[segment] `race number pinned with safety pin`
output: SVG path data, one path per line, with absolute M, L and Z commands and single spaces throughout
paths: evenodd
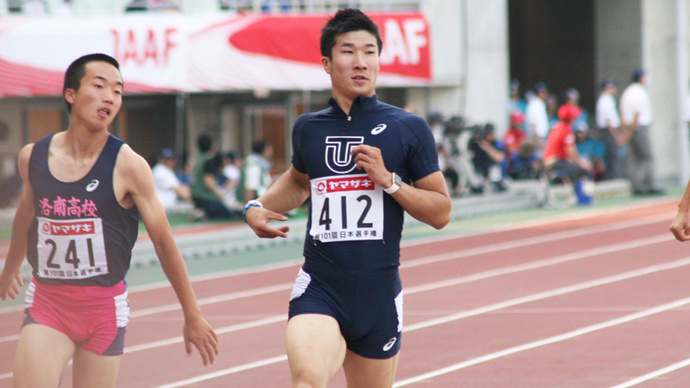
M 102 220 L 98 218 L 91 218 L 64 220 L 55 220 L 38 217 L 38 242 L 37 246 L 39 271 L 40 277 L 55 279 L 84 279 L 108 273 L 102 224 Z
M 325 242 L 369 240 L 383 240 L 383 191 L 365 174 L 360 175 L 332 176 L 311 180 L 311 223 L 310 234 L 314 240 Z

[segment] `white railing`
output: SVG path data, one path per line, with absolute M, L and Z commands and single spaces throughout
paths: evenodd
M 331 12 L 339 8 L 348 7 L 353 7 L 365 10 L 388 11 L 419 11 L 427 0 L 111 0 L 107 1 L 99 0 L 0 0 L 0 16 L 10 14 L 33 15 L 62 15 L 71 13 L 84 16 L 136 12 L 179 12 L 186 13 L 219 12 L 282 13 L 298 13 Z

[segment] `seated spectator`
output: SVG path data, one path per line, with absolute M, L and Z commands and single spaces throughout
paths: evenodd
M 553 94 L 549 94 L 547 97 L 546 102 L 547 115 L 548 129 L 553 128 L 553 126 L 557 124 L 559 120 L 557 115 L 558 107 L 558 101 L 557 97 Z
M 272 182 L 272 178 L 270 174 L 271 164 L 270 160 L 273 154 L 273 147 L 268 141 L 260 139 L 252 143 L 252 153 L 245 158 L 241 171 L 240 179 L 236 189 L 236 194 L 237 198 L 240 202 L 244 203 L 257 198 L 264 194 Z
M 243 163 L 243 159 L 241 155 L 238 151 L 232 151 L 227 153 L 223 157 L 223 165 L 222 174 L 225 179 L 223 185 L 223 189 L 225 193 L 225 203 L 228 208 L 233 209 L 243 209 L 244 204 L 238 201 L 236 195 L 236 188 L 239 182 L 241 174 L 241 168 Z
M 573 121 L 581 114 L 580 108 L 569 104 L 564 104 L 559 108 L 558 113 L 559 121 L 551 130 L 547 139 L 543 154 L 543 160 L 546 171 L 552 181 L 571 181 L 574 185 L 581 179 L 591 178 L 591 163 L 585 159 L 578 153 L 572 128 Z
M 525 117 L 521 112 L 515 111 L 511 114 L 510 127 L 506 133 L 504 139 L 504 143 L 506 155 L 509 159 L 514 154 L 518 152 L 522 143 L 527 137 L 526 133 L 524 131 L 524 125 Z
M 569 88 L 565 94 L 566 105 L 567 104 L 580 108 L 580 113 L 574 121 L 573 126 L 576 128 L 580 126 L 589 126 L 588 124 L 590 119 L 587 110 L 583 108 L 580 104 L 580 95 L 577 89 L 573 88 Z
M 495 130 L 493 124 L 486 124 L 484 128 L 480 132 L 479 136 L 475 138 L 470 147 L 473 153 L 473 162 L 476 172 L 492 185 L 492 191 L 502 191 L 506 189 L 503 185 L 504 173 L 504 164 L 506 157 L 503 144 L 496 139 Z
M 512 154 L 508 164 L 506 175 L 514 180 L 539 179 L 543 171 L 543 165 L 538 152 L 538 146 L 532 139 L 527 139 L 520 144 L 520 149 Z
M 159 152 L 157 161 L 152 170 L 154 181 L 154 189 L 164 208 L 170 208 L 177 204 L 179 200 L 191 200 L 191 192 L 189 186 L 180 182 L 174 171 L 176 162 L 174 152 L 168 148 L 164 148 Z
M 227 208 L 224 203 L 224 195 L 220 189 L 217 181 L 219 170 L 222 166 L 215 157 L 216 153 L 216 149 L 215 140 L 210 135 L 204 134 L 197 139 L 197 145 L 200 152 L 195 163 L 192 176 L 192 197 L 195 207 L 203 211 L 207 219 L 227 219 L 235 216 L 234 212 Z
M 604 160 L 605 156 L 605 144 L 597 138 L 598 133 L 590 131 L 586 124 L 576 122 L 575 123 L 576 146 L 579 154 L 590 162 L 592 166 L 592 177 L 594 181 L 598 181 L 602 179 L 606 172 L 606 168 Z

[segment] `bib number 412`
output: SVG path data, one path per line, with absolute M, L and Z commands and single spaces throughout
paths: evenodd
M 367 240 L 383 240 L 383 192 L 381 188 L 373 183 L 366 175 L 349 175 L 343 176 L 326 177 L 312 181 L 311 200 L 311 223 L 310 234 L 316 241 L 327 242 Z
M 361 209 L 361 213 L 357 219 L 356 226 L 358 229 L 367 228 L 373 228 L 373 222 L 366 222 L 366 218 L 372 206 L 372 198 L 366 195 L 360 195 L 355 200 L 365 205 Z M 330 198 L 326 198 L 323 205 L 319 219 L 319 224 L 328 231 L 331 230 L 331 224 L 333 221 L 331 217 L 330 204 Z M 340 199 L 340 209 L 341 229 L 348 229 L 348 214 L 347 197 L 343 196 Z

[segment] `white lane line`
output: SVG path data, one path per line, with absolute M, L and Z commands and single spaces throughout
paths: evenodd
M 646 246 L 668 241 L 672 238 L 667 234 L 663 234 L 642 239 L 576 252 L 537 261 L 503 267 L 474 274 L 417 286 L 409 287 L 405 287 L 404 293 L 408 294 L 412 291 L 417 290 L 422 291 L 429 287 L 436 288 L 443 286 L 449 286 L 505 275 L 546 267 L 580 259 Z M 448 260 L 461 255 L 466 251 L 457 251 L 459 252 L 432 256 L 420 259 L 430 263 Z
M 516 273 L 545 267 L 584 258 L 643 246 L 662 242 L 671 238 L 664 234 L 626 243 L 622 243 L 583 251 L 538 261 L 490 270 L 470 275 L 463 276 L 417 286 L 406 287 L 404 292 L 408 295 L 452 286 Z M 202 306 L 210 304 L 250 297 L 288 290 L 292 288 L 292 283 L 285 283 L 280 285 L 265 287 L 199 299 L 198 304 Z M 178 303 L 174 303 L 151 308 L 133 311 L 130 317 L 135 318 L 165 312 L 176 311 L 182 309 Z M 18 334 L 4 337 L 0 337 L 0 343 L 18 340 Z M 451 254 L 432 256 L 438 260 L 448 260 Z M 176 339 L 170 339 L 175 343 L 180 342 Z M 459 251 L 455 254 L 462 254 L 463 251 Z
M 401 268 L 407 268 L 419 266 L 446 260 L 497 252 L 497 251 L 513 249 L 521 247 L 529 246 L 593 234 L 598 234 L 615 230 L 619 230 L 641 225 L 647 223 L 655 223 L 660 221 L 659 217 L 654 217 L 643 221 L 632 223 L 628 221 L 615 224 L 586 228 L 563 232 L 555 233 L 512 241 L 462 250 L 456 253 L 451 253 L 409 260 L 407 260 L 401 263 Z M 672 241 L 674 237 L 668 232 L 666 240 Z
M 594 287 L 613 283 L 658 272 L 690 265 L 690 257 L 672 262 L 648 267 L 620 274 L 578 284 L 507 301 L 435 319 L 422 322 L 404 328 L 405 333 L 451 322 L 489 312 L 518 305 L 582 290 Z M 268 360 L 260 360 L 255 362 L 238 366 L 218 372 L 223 374 L 208 374 L 206 379 L 210 379 L 263 366 L 262 362 Z M 642 318 L 647 315 L 636 313 L 626 316 Z M 576 332 L 603 324 L 598 324 L 574 331 Z M 444 368 L 442 374 L 452 372 L 453 370 L 444 371 L 448 368 Z M 619 321 L 626 318 L 622 317 L 608 322 Z M 182 386 L 177 382 L 170 386 Z M 503 351 L 491 354 L 497 354 L 508 351 L 509 349 Z M 646 311 L 656 311 L 657 307 Z M 493 358 L 497 358 L 511 353 L 507 353 Z M 201 375 L 194 378 L 201 379 Z M 204 380 L 195 380 L 196 383 Z M 430 376 L 421 380 L 434 377 Z M 486 358 L 490 355 L 479 358 Z M 489 359 L 480 362 L 490 361 Z
M 669 217 L 654 216 L 636 221 L 634 224 L 628 221 L 613 224 L 582 228 L 571 231 L 555 233 L 536 237 L 471 249 L 465 249 L 454 252 L 405 261 L 401 265 L 401 269 L 471 256 L 489 253 L 564 239 L 622 229 L 659 222 Z M 296 266 L 302 263 L 304 259 L 294 259 L 286 262 L 248 269 L 234 270 L 196 276 L 191 279 L 195 282 L 204 281 L 270 271 Z M 148 285 L 128 288 L 128 294 L 169 287 L 169 282 L 161 282 Z M 147 312 L 142 312 L 141 315 L 150 315 L 156 311 L 163 312 L 179 310 L 179 303 L 159 307 L 160 310 L 151 309 Z M 22 310 L 22 306 L 0 309 L 0 314 L 11 313 Z M 434 243 L 440 241 L 458 239 L 457 237 L 433 240 Z M 249 290 L 246 297 L 253 296 Z M 668 240 L 672 240 L 669 233 Z M 170 306 L 177 305 L 176 309 Z
M 674 364 L 673 364 L 661 369 L 649 373 L 621 384 L 617 385 L 611 388 L 626 388 L 631 387 L 655 378 L 663 375 L 672 372 L 690 365 L 690 359 L 687 359 Z
M 198 304 L 201 306 L 224 302 L 240 299 L 263 295 L 271 293 L 289 290 L 293 287 L 293 282 L 252 289 L 204 298 L 198 299 Z M 167 312 L 181 310 L 179 302 L 155 307 L 138 310 L 131 313 L 131 317 L 133 318 L 157 314 Z
M 288 318 L 286 314 L 280 314 L 278 315 L 272 316 L 265 318 L 248 322 L 222 327 L 214 330 L 217 335 L 225 334 L 237 331 L 249 329 L 268 325 L 280 322 L 286 322 Z M 175 344 L 182 343 L 184 340 L 182 336 L 178 336 L 171 338 L 127 347 L 123 351 L 127 354 Z
M 287 356 L 285 355 L 278 356 L 246 364 L 226 369 L 215 372 L 176 382 L 159 386 L 157 388 L 171 388 L 182 387 L 198 383 L 220 377 L 248 370 L 273 364 L 285 361 L 287 361 Z
M 650 267 L 605 278 L 595 281 L 587 282 L 576 285 L 536 294 L 503 302 L 424 322 L 406 327 L 405 332 L 411 331 L 430 326 L 493 311 L 518 304 L 534 301 L 552 296 L 584 289 L 616 281 L 624 280 L 630 277 L 639 276 L 654 272 L 678 267 L 690 263 L 690 259 Z M 459 277 L 438 282 L 407 288 L 404 294 L 409 295 L 475 281 L 557 264 L 567 261 L 598 254 L 606 253 L 631 247 L 636 247 L 657 242 L 665 237 L 665 235 L 637 241 L 631 244 L 617 244 L 616 248 L 612 247 L 586 251 L 583 255 L 567 255 L 557 258 L 494 270 L 472 275 Z M 275 323 L 287 319 L 285 315 L 281 314 L 261 320 L 223 327 L 216 330 L 217 335 Z M 127 348 L 126 352 L 140 351 L 182 342 L 182 336 L 143 344 Z
M 491 361 L 502 357 L 567 340 L 597 331 L 626 323 L 690 304 L 690 298 L 684 298 L 673 302 L 657 306 L 643 311 L 585 327 L 559 335 L 513 347 L 492 353 L 439 369 L 394 383 L 393 388 L 401 387 L 426 380 L 463 369 L 478 364 Z
M 669 233 L 648 238 L 596 248 L 529 263 L 496 269 L 475 274 L 428 284 L 421 286 L 406 288 L 405 294 L 455 285 L 539 268 L 554 265 L 587 257 L 640 247 L 672 240 Z M 201 306 L 288 290 L 292 288 L 293 283 L 285 283 L 280 285 L 270 286 L 200 299 L 197 303 Z M 440 255 L 429 256 L 418 260 L 428 264 L 479 254 L 475 251 L 483 250 L 483 254 L 494 252 L 492 249 L 479 249 L 475 250 L 461 250 Z M 176 311 L 182 309 L 178 302 L 132 312 L 131 317 L 140 317 L 165 312 Z M 498 249 L 510 249 L 498 244 L 502 246 Z M 403 266 L 403 270 L 409 266 Z M 418 287 L 420 291 L 415 291 Z
M 295 266 L 301 265 L 305 259 L 299 258 L 297 259 L 290 259 L 279 263 L 264 265 L 248 268 L 236 269 L 224 271 L 220 271 L 207 274 L 195 275 L 190 277 L 193 283 L 240 276 L 244 275 L 274 271 Z M 129 293 L 134 293 L 171 287 L 168 281 L 159 282 L 127 288 Z

